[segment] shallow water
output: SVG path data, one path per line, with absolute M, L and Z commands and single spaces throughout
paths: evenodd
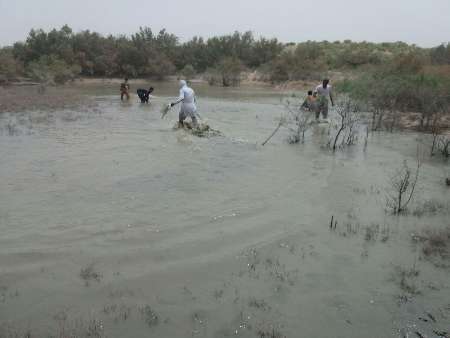
M 152 105 L 142 105 L 133 100 L 123 104 L 110 87 L 79 88 L 93 96 L 98 106 L 55 112 L 2 113 L 0 119 L 0 324 L 4 332 L 31 332 L 33 337 L 59 336 L 61 331 L 86 332 L 95 321 L 95 329 L 110 337 L 402 337 L 418 331 L 433 338 L 433 330 L 449 330 L 450 290 L 448 261 L 439 266 L 423 256 L 420 244 L 414 244 L 410 235 L 449 227 L 449 191 L 442 182 L 449 173 L 448 163 L 424 155 L 417 190 L 411 210 L 432 199 L 445 206 L 438 212 L 418 217 L 412 215 L 392 216 L 384 210 L 390 177 L 405 159 L 414 167 L 418 143 L 423 149 L 429 142 L 426 136 L 410 133 L 376 133 L 370 135 L 367 150 L 358 144 L 333 154 L 326 148 L 328 126 L 319 125 L 308 131 L 305 144 L 290 145 L 285 141 L 289 131 L 282 129 L 264 148 L 260 144 L 272 132 L 283 110 L 279 99 L 286 94 L 263 88 L 220 89 L 197 85 L 199 112 L 212 128 L 220 130 L 224 137 L 199 138 L 182 131 L 171 130 L 178 114 L 172 110 L 166 119 L 160 120 L 160 108 L 176 90 L 176 83 L 159 84 Z M 418 292 L 407 292 L 403 286 L 397 271 L 413 269 L 419 273 L 406 281 Z M 91 264 L 98 278 L 83 280 L 79 273 Z M 339 222 L 335 231 L 329 229 L 331 215 Z M 436 319 L 425 321 L 428 312 Z

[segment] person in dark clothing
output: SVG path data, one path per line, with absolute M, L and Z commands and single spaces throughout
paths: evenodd
M 151 86 L 148 90 L 144 89 L 139 89 L 137 90 L 137 94 L 139 97 L 141 101 L 141 103 L 149 103 L 150 94 L 154 91 L 154 88 L 152 87 Z

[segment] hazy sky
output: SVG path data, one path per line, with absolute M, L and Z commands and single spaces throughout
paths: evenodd
M 106 34 L 129 34 L 138 30 L 139 26 L 150 26 L 155 32 L 164 28 L 180 37 L 183 42 L 195 35 L 206 36 L 231 33 L 236 30 L 242 31 L 251 30 L 257 36 L 276 37 L 283 41 L 326 40 L 332 41 L 345 39 L 375 41 L 403 41 L 429 47 L 450 41 L 450 0 L 374 0 L 370 1 L 358 0 L 231 0 L 226 1 L 208 0 L 71 0 L 0 0 L 0 45 L 6 45 L 25 38 L 31 28 L 49 29 L 67 24 L 76 31 L 87 29 Z

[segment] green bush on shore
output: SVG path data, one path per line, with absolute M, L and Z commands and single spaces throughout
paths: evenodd
M 23 72 L 23 64 L 18 60 L 14 56 L 12 48 L 4 48 L 0 50 L 0 84 L 5 83 L 16 80 Z
M 450 84 L 450 76 L 444 73 L 429 73 L 426 68 L 429 61 L 421 56 L 410 52 L 396 56 L 390 61 L 362 72 L 355 79 L 345 79 L 336 83 L 336 90 L 368 105 L 373 114 L 372 129 L 378 129 L 382 128 L 382 121 L 385 115 L 390 114 L 392 121 L 391 130 L 395 121 L 395 114 L 399 112 L 415 112 L 420 114 L 419 127 L 425 130 L 430 130 L 434 124 L 439 122 L 438 116 L 450 114 L 450 98 L 449 94 Z
M 4 82 L 13 81 L 19 77 L 28 76 L 37 81 L 63 83 L 79 76 L 114 77 L 141 77 L 161 79 L 169 75 L 180 74 L 190 79 L 197 74 L 206 73 L 211 83 L 222 85 L 239 85 L 240 73 L 243 69 L 257 70 L 262 74 L 261 78 L 275 83 L 293 80 L 318 80 L 331 71 L 371 73 L 373 69 L 382 69 L 387 65 L 393 66 L 395 75 L 405 67 L 415 74 L 420 71 L 413 68 L 416 63 L 437 66 L 450 66 L 450 44 L 443 44 L 435 48 L 427 49 L 401 42 L 385 43 L 353 42 L 349 40 L 332 42 L 326 41 L 317 42 L 309 41 L 296 44 L 292 43 L 281 43 L 277 39 L 255 38 L 251 32 L 240 33 L 208 38 L 195 37 L 183 43 L 174 35 L 162 30 L 156 34 L 148 27 L 140 28 L 138 32 L 129 36 L 104 36 L 88 30 L 75 33 L 66 25 L 58 30 L 54 29 L 47 32 L 40 29 L 31 31 L 25 41 L 0 49 L 0 81 Z M 410 59 L 396 64 L 396 59 L 402 55 L 409 55 Z

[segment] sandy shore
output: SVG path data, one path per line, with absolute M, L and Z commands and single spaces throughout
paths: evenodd
M 248 74 L 243 76 L 241 83 L 244 86 L 252 86 L 272 88 L 278 90 L 307 90 L 317 85 L 316 81 L 288 81 L 277 84 L 272 84 L 269 82 L 260 80 L 255 76 L 251 74 Z M 119 85 L 125 80 L 121 78 L 89 78 L 83 77 L 71 82 L 71 85 Z M 145 85 L 149 83 L 154 83 L 155 79 L 137 78 L 130 78 L 130 81 L 135 85 Z M 188 80 L 192 83 L 196 83 L 207 84 L 207 80 L 201 77 Z M 163 81 L 155 81 L 158 82 L 175 82 L 181 78 L 177 76 L 169 76 Z
M 47 110 L 51 111 L 57 109 L 75 108 L 81 105 L 86 106 L 94 105 L 94 102 L 89 98 L 82 94 L 78 89 L 71 86 L 50 87 L 36 86 L 11 86 L 7 87 L 0 87 L 0 113 L 5 112 L 15 112 L 39 110 Z

